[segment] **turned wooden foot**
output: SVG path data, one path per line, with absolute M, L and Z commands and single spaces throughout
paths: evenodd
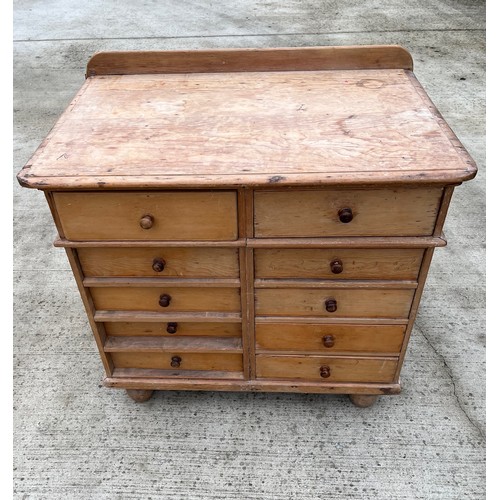
M 355 406 L 364 408 L 372 406 L 377 400 L 379 395 L 352 394 L 350 394 L 349 397 L 351 401 Z
M 152 390 L 127 389 L 127 393 L 130 398 L 137 402 L 145 402 L 149 400 L 152 396 L 154 391 Z

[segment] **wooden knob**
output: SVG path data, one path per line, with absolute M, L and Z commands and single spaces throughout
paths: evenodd
M 166 263 L 166 261 L 162 258 L 154 258 L 152 266 L 152 269 L 156 272 L 161 272 L 165 269 Z
M 170 334 L 175 334 L 177 331 L 178 324 L 175 322 L 170 322 L 167 324 L 166 331 Z
M 336 259 L 332 261 L 331 261 L 330 265 L 331 271 L 333 274 L 339 274 L 343 272 L 343 264 L 341 260 L 340 259 Z
M 353 219 L 353 213 L 351 209 L 349 208 L 342 208 L 342 209 L 338 211 L 338 215 L 339 219 L 342 223 L 348 223 L 352 221 Z
M 146 230 L 152 228 L 154 223 L 154 217 L 151 215 L 144 215 L 140 220 L 140 224 L 141 228 L 146 229 Z
M 332 348 L 334 345 L 335 338 L 331 335 L 324 335 L 322 338 L 322 342 L 324 347 L 328 348 Z
M 337 309 L 337 303 L 335 299 L 329 299 L 325 301 L 325 308 L 327 312 L 331 312 L 332 313 L 336 311 Z
M 180 367 L 182 360 L 182 358 L 178 356 L 173 356 L 171 359 L 171 364 L 170 362 L 171 367 L 176 368 Z
M 171 296 L 167 294 L 161 294 L 159 300 L 159 305 L 162 307 L 168 307 L 170 304 L 171 300 Z
M 330 367 L 327 365 L 322 365 L 320 368 L 320 376 L 323 378 L 329 378 L 331 375 Z

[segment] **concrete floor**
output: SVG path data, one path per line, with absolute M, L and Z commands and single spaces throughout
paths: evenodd
M 449 244 L 436 252 L 402 374 L 403 393 L 396 397 L 382 397 L 372 409 L 357 409 L 342 396 L 179 392 L 157 393 L 147 404 L 135 404 L 121 391 L 101 387 L 103 370 L 64 251 L 52 247 L 55 231 L 43 194 L 14 185 L 14 498 L 19 499 L 342 499 L 481 499 L 485 497 L 485 5 L 479 0 L 263 1 L 137 1 L 15 0 L 14 9 L 14 175 L 21 169 L 83 82 L 86 62 L 96 50 L 113 50 L 373 44 L 401 44 L 413 54 L 416 76 L 479 166 L 478 177 L 456 189 L 445 228 Z

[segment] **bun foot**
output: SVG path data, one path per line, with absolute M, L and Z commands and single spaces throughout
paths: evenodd
M 355 406 L 364 408 L 372 406 L 377 400 L 379 395 L 352 394 L 350 394 L 349 397 L 351 401 Z
M 127 389 L 127 395 L 132 399 L 137 402 L 145 402 L 149 400 L 152 396 L 154 391 L 152 390 L 143 390 L 131 389 Z

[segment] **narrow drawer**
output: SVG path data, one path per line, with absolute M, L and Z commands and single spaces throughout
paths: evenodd
M 88 240 L 237 240 L 237 214 L 236 191 L 202 191 L 195 192 L 54 192 L 54 201 L 66 239 L 78 241 Z
M 341 249 L 265 249 L 257 248 L 255 252 L 255 272 L 256 278 L 298 278 L 321 279 L 341 279 L 416 280 L 423 255 L 423 249 L 359 249 L 355 248 Z
M 115 352 L 110 354 L 115 368 L 159 369 L 176 370 L 242 371 L 243 367 L 242 358 L 241 354 L 186 353 L 164 352 L 160 353 L 128 352 Z
M 343 236 L 415 236 L 432 234 L 440 204 L 442 188 L 416 188 L 412 189 L 335 190 L 285 191 L 257 191 L 254 196 L 255 212 L 255 236 L 263 238 L 280 237 L 320 237 Z
M 176 312 L 204 312 L 208 311 L 221 312 L 239 312 L 241 307 L 240 298 L 239 288 L 170 288 L 152 287 L 148 288 L 130 287 L 96 287 L 90 289 L 96 310 L 146 311 L 163 312 L 167 313 Z
M 256 372 L 258 378 L 283 379 L 292 379 L 331 382 L 370 383 L 389 383 L 393 382 L 397 366 L 397 358 L 364 358 L 342 357 L 306 356 L 262 355 L 256 355 Z
M 270 351 L 325 352 L 323 353 L 350 352 L 378 353 L 399 355 L 403 341 L 406 327 L 402 325 L 383 325 L 315 324 L 257 323 L 255 326 L 257 350 Z
M 241 337 L 241 323 L 183 322 L 179 321 L 177 322 L 109 322 L 103 323 L 108 336 L 119 337 L 132 337 L 143 336 L 147 337 L 162 336 L 170 337 L 183 336 L 231 337 Z
M 78 255 L 85 276 L 90 277 L 108 276 L 113 277 L 170 277 L 203 278 L 211 277 L 224 278 L 237 278 L 239 274 L 238 250 L 234 248 L 209 248 L 205 247 L 179 248 L 175 247 L 167 248 L 99 248 L 78 248 Z
M 305 316 L 328 317 L 334 318 L 339 317 L 398 318 L 407 318 L 414 295 L 414 289 L 315 289 L 311 288 L 289 289 L 269 288 L 271 289 L 255 289 L 256 303 L 256 314 L 263 316 Z

